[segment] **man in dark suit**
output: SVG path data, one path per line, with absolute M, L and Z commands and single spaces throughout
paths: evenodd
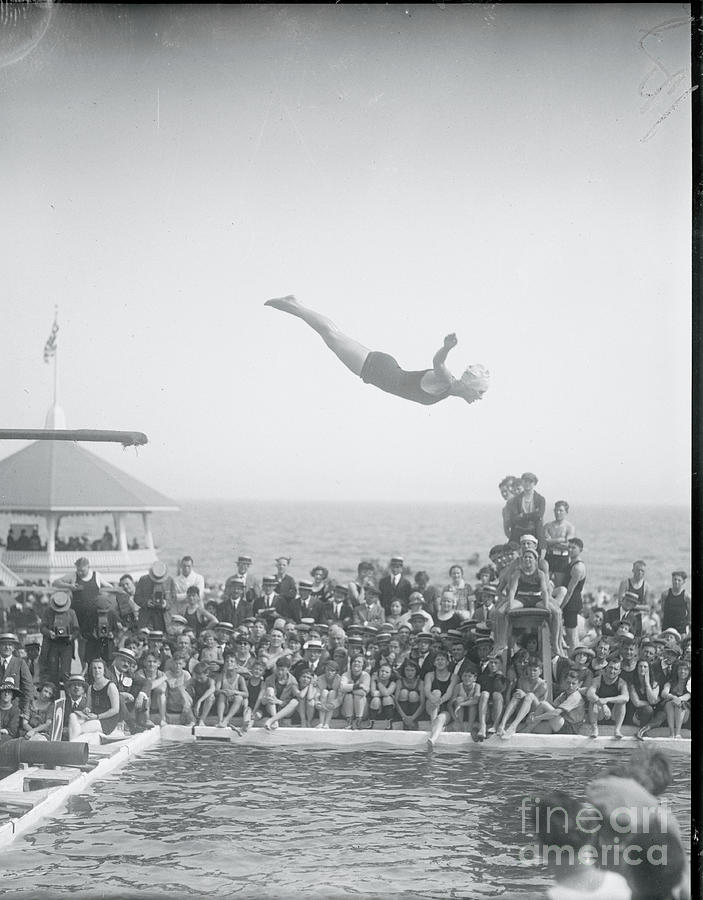
M 506 535 L 509 541 L 519 542 L 522 535 L 527 534 L 535 535 L 539 540 L 543 532 L 543 523 L 546 506 L 545 498 L 534 490 L 538 480 L 537 476 L 530 472 L 526 472 L 521 476 L 522 492 L 508 500 L 505 507 L 503 516 Z
M 262 580 L 262 595 L 254 601 L 252 614 L 256 616 L 263 612 L 268 616 L 276 615 L 288 618 L 288 603 L 275 591 L 279 580 L 274 576 L 265 576 Z
M 235 628 L 242 624 L 244 620 L 252 616 L 253 612 L 253 603 L 248 600 L 245 595 L 246 585 L 244 577 L 236 575 L 228 579 L 227 584 L 230 588 L 225 590 L 224 598 L 219 605 L 217 613 L 219 621 L 231 623 Z
M 289 604 L 289 615 L 296 623 L 300 623 L 302 619 L 310 618 L 316 623 L 322 621 L 324 609 L 322 602 L 312 596 L 312 582 L 305 580 L 301 580 L 298 584 L 298 591 L 296 596 Z
M 14 655 L 15 650 L 19 647 L 19 641 L 16 635 L 12 633 L 1 633 L 0 638 L 0 682 L 12 678 L 19 692 L 20 729 L 23 733 L 28 727 L 30 706 L 35 694 L 35 689 L 31 674 L 25 661 L 19 657 Z
M 607 610 L 604 615 L 603 629 L 603 633 L 609 635 L 614 635 L 618 627 L 621 623 L 626 624 L 630 630 L 637 638 L 641 637 L 642 631 L 642 617 L 640 612 L 636 609 L 639 599 L 637 593 L 626 591 L 622 597 L 619 606 L 613 609 Z
M 340 625 L 345 629 L 353 623 L 353 608 L 348 599 L 348 588 L 344 585 L 339 584 L 334 587 L 333 596 L 330 600 L 325 603 L 322 615 L 322 619 L 328 626 L 334 624 Z
M 275 560 L 277 580 L 278 582 L 276 590 L 278 594 L 285 602 L 288 606 L 294 600 L 297 594 L 297 587 L 294 579 L 286 572 L 291 561 L 291 557 L 280 556 Z
M 386 615 L 390 614 L 390 604 L 395 598 L 400 600 L 405 612 L 409 597 L 413 590 L 413 584 L 403 575 L 404 559 L 398 555 L 391 558 L 389 566 L 390 572 L 381 578 L 378 586 L 380 593 L 380 601 Z
M 245 554 L 239 554 L 237 561 L 237 572 L 226 580 L 224 591 L 226 596 L 229 592 L 231 583 L 234 578 L 239 577 L 243 578 L 245 583 L 245 597 L 251 604 L 259 597 L 261 592 L 259 583 L 252 573 L 249 571 L 252 564 L 252 557 Z

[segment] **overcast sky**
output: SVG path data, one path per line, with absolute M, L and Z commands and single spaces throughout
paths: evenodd
M 146 431 L 151 443 L 137 453 L 103 445 L 88 447 L 169 496 L 183 498 L 495 500 L 500 477 L 528 469 L 540 475 L 540 491 L 579 502 L 688 502 L 690 466 L 690 197 L 689 8 L 688 4 L 291 6 L 151 7 L 59 4 L 48 21 L 7 26 L 0 43 L 3 352 L 0 356 L 4 427 L 41 427 L 52 400 L 52 367 L 41 360 L 57 303 L 59 395 L 69 426 Z M 369 349 L 385 350 L 408 369 L 426 368 L 448 331 L 460 338 L 447 363 L 457 376 L 472 361 L 489 366 L 493 383 L 483 402 L 468 406 L 455 397 L 428 409 L 387 395 L 353 377 L 304 323 L 262 306 L 267 298 L 289 293 L 325 313 Z M 4 442 L 2 457 L 24 445 Z

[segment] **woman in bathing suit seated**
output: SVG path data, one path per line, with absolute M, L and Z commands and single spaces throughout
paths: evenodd
M 489 386 L 489 372 L 481 365 L 469 366 L 458 380 L 450 374 L 445 364 L 448 352 L 459 343 L 455 334 L 446 335 L 442 346 L 434 355 L 432 368 L 418 371 L 404 371 L 392 356 L 382 352 L 372 351 L 342 333 L 330 320 L 318 313 L 303 306 L 291 295 L 267 301 L 265 305 L 278 309 L 300 318 L 320 335 L 326 344 L 344 365 L 365 382 L 373 385 L 388 393 L 425 405 L 432 405 L 450 396 L 457 396 L 470 403 L 480 400 Z

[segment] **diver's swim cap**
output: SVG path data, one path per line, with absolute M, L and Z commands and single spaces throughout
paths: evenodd
M 490 382 L 490 372 L 486 367 L 480 364 L 475 364 L 468 367 L 462 375 L 460 380 L 467 386 L 478 393 L 488 389 Z

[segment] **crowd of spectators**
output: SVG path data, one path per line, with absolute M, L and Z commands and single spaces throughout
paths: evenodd
M 117 549 L 115 537 L 107 525 L 100 538 L 91 539 L 87 533 L 62 537 L 56 532 L 54 542 L 55 551 L 74 551 L 79 552 L 94 551 L 111 551 Z M 15 537 L 13 527 L 9 529 L 4 546 L 9 551 L 47 551 L 47 542 L 42 542 L 39 532 L 38 526 L 34 526 L 28 535 L 26 528 L 21 528 L 19 535 Z M 141 548 L 138 540 L 135 536 L 128 544 L 128 549 L 135 550 Z M 4 545 L 0 538 L 0 546 Z
M 393 555 L 382 571 L 376 562 L 360 561 L 353 581 L 334 580 L 326 566 L 317 564 L 305 577 L 292 576 L 290 557 L 281 554 L 259 580 L 249 555 L 239 554 L 235 572 L 215 591 L 207 589 L 190 556 L 184 556 L 173 576 L 159 560 L 140 579 L 124 574 L 114 586 L 92 568 L 87 557 L 78 558 L 74 572 L 55 582 L 42 603 L 17 603 L 0 639 L 0 657 L 18 661 L 12 677 L 16 694 L 0 683 L 0 737 L 46 735 L 49 701 L 65 690 L 70 738 L 99 729 L 107 734 L 119 724 L 132 731 L 170 722 L 246 729 L 257 723 L 274 730 L 282 722 L 326 729 L 339 720 L 347 728 L 417 729 L 426 722 L 432 742 L 444 728 L 470 732 L 478 742 L 493 732 L 507 739 L 517 732 L 598 734 L 608 724 L 617 739 L 629 724 L 643 740 L 655 727 L 667 725 L 670 737 L 679 738 L 690 714 L 690 602 L 685 571 L 673 571 L 669 588 L 658 592 L 647 582 L 645 561 L 637 559 L 607 608 L 584 589 L 588 576 L 583 543 L 567 518 L 570 505 L 561 499 L 554 506 L 554 521 L 544 523 L 545 500 L 535 491 L 536 475 L 501 481 L 505 541 L 489 549 L 490 563 L 479 568 L 473 581 L 458 562 L 436 584 L 426 571 L 412 573 L 403 556 Z M 513 609 L 544 609 L 551 637 L 546 657 L 539 634 L 511 627 Z

